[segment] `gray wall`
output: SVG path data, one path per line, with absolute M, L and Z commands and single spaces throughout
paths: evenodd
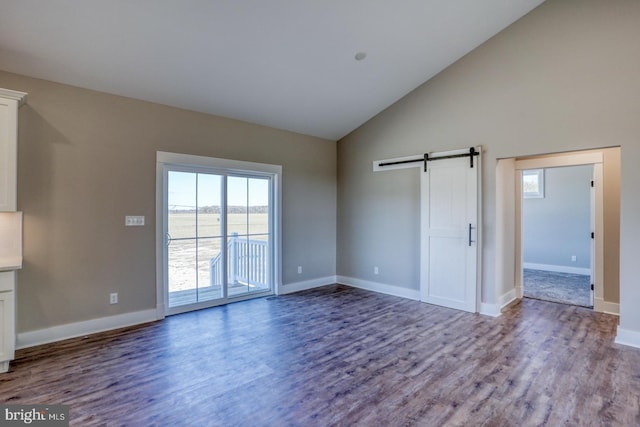
M 0 87 L 28 92 L 28 103 L 19 112 L 18 208 L 24 211 L 24 269 L 18 273 L 17 306 L 18 331 L 23 332 L 112 315 L 154 308 L 156 300 L 155 233 L 156 150 L 283 165 L 282 225 L 284 284 L 335 275 L 336 185 L 336 146 L 334 142 L 217 117 L 0 72 Z M 146 227 L 123 227 L 126 214 L 146 215 Z M 120 304 L 109 305 L 109 292 L 119 292 Z M 303 274 L 297 275 L 297 265 L 303 265 Z
M 633 165 L 640 160 L 640 102 L 640 80 L 637 75 L 640 63 L 640 2 L 619 0 L 605 2 L 598 0 L 555 0 L 546 2 L 338 142 L 338 275 L 372 280 L 370 262 L 383 259 L 390 272 L 376 281 L 417 290 L 419 279 L 419 223 L 418 170 L 373 173 L 370 166 L 374 160 L 483 145 L 482 302 L 495 303 L 509 290 L 496 283 L 496 233 L 502 224 L 496 223 L 496 171 L 497 159 L 607 147 L 621 146 L 622 180 L 620 222 L 620 269 L 621 327 L 640 332 L 640 311 L 634 309 L 633 301 L 640 300 L 640 264 L 636 261 L 639 252 L 632 236 L 640 235 L 640 199 L 635 195 L 640 183 L 640 170 Z M 605 301 L 616 301 L 617 292 L 608 293 L 605 287 Z M 617 269 L 616 262 L 610 262 L 610 267 Z
M 590 269 L 591 217 L 590 213 L 591 197 L 590 182 L 593 175 L 593 165 L 584 166 L 549 168 L 544 171 L 545 176 L 544 181 L 545 189 L 544 198 L 523 198 L 522 215 L 523 262 L 528 263 L 542 264 Z M 576 262 L 571 261 L 572 254 L 577 257 Z

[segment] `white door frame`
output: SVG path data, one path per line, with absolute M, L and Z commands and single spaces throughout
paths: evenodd
M 201 156 L 157 151 L 156 156 L 156 315 L 157 319 L 163 319 L 167 314 L 167 306 L 165 288 L 165 257 L 164 253 L 165 241 L 165 229 L 166 219 L 164 213 L 164 200 L 166 191 L 164 175 L 165 165 L 223 169 L 229 173 L 237 172 L 243 174 L 254 172 L 261 172 L 271 174 L 273 182 L 273 192 L 272 196 L 273 210 L 273 288 L 274 294 L 280 294 L 282 287 L 282 272 L 281 265 L 282 253 L 281 236 L 282 222 L 281 218 L 282 204 L 281 198 L 282 190 L 282 166 Z M 234 298 L 235 302 L 246 298 Z
M 523 294 L 522 288 L 523 274 L 522 233 L 522 197 L 521 192 L 522 170 L 527 169 L 538 169 L 585 165 L 593 165 L 594 187 L 595 196 L 594 237 L 593 241 L 594 249 L 594 254 L 591 265 L 593 271 L 592 280 L 594 280 L 594 310 L 603 312 L 604 276 L 603 271 L 604 245 L 602 236 L 604 229 L 603 206 L 603 155 L 601 151 L 594 150 L 580 153 L 569 153 L 515 160 L 514 164 L 516 181 L 515 186 L 516 193 L 515 198 L 516 207 L 515 224 L 515 288 L 516 298 L 522 298 Z

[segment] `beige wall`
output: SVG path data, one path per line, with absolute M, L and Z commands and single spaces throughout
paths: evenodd
M 634 301 L 640 300 L 640 265 L 637 261 L 639 251 L 633 241 L 640 233 L 640 200 L 635 189 L 640 188 L 640 169 L 634 166 L 640 159 L 640 80 L 638 76 L 640 65 L 640 1 L 554 0 L 548 1 L 377 116 L 338 143 L 338 275 L 372 280 L 368 260 L 382 259 L 391 271 L 383 280 L 388 284 L 417 289 L 419 276 L 418 253 L 419 249 L 418 180 L 417 169 L 373 174 L 371 166 L 373 160 L 483 145 L 483 208 L 482 301 L 495 304 L 501 295 L 496 286 L 496 237 L 501 224 L 496 223 L 496 159 L 621 145 L 622 162 L 620 244 L 620 277 L 621 327 L 640 332 L 640 311 L 634 309 Z M 605 298 L 616 299 L 616 294 L 607 292 Z M 606 250 L 615 251 L 614 241 Z
M 156 150 L 283 165 L 283 222 L 283 284 L 335 275 L 336 187 L 336 146 L 334 142 L 217 117 L 0 72 L 0 87 L 28 92 L 28 103 L 20 111 L 18 208 L 24 211 L 24 269 L 18 273 L 18 331 L 23 332 L 112 315 L 154 308 L 156 299 L 155 252 L 155 226 Z M 124 215 L 146 215 L 146 227 L 124 227 Z M 119 292 L 121 303 L 109 306 L 109 292 Z M 302 264 L 304 274 L 298 275 L 295 268 Z

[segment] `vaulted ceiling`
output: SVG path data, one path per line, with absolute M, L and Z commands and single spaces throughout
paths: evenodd
M 542 0 L 117 0 L 0 0 L 0 69 L 30 76 L 255 123 L 334 140 L 345 135 L 539 5 Z M 367 54 L 363 60 L 356 60 L 355 56 L 361 52 Z

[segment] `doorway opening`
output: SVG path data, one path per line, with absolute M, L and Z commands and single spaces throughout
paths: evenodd
M 594 253 L 592 267 L 594 294 L 593 307 L 595 311 L 619 315 L 620 204 L 620 167 L 621 151 L 620 147 L 604 148 L 562 153 L 544 154 L 526 157 L 498 159 L 496 170 L 496 267 L 495 307 L 490 306 L 485 310 L 493 315 L 513 301 L 523 297 L 522 214 L 522 170 L 541 169 L 583 165 L 593 165 L 594 174 L 595 216 L 593 247 Z
M 279 242 L 278 199 L 279 166 L 266 165 L 158 152 L 158 185 L 159 189 L 158 228 L 160 244 L 157 251 L 159 261 L 158 306 L 163 308 L 163 316 L 271 294 L 275 292 L 280 269 L 278 265 Z
M 594 164 L 522 170 L 522 235 L 523 297 L 593 308 L 594 297 L 592 272 L 594 249 L 592 234 L 595 222 L 595 197 L 593 183 Z

